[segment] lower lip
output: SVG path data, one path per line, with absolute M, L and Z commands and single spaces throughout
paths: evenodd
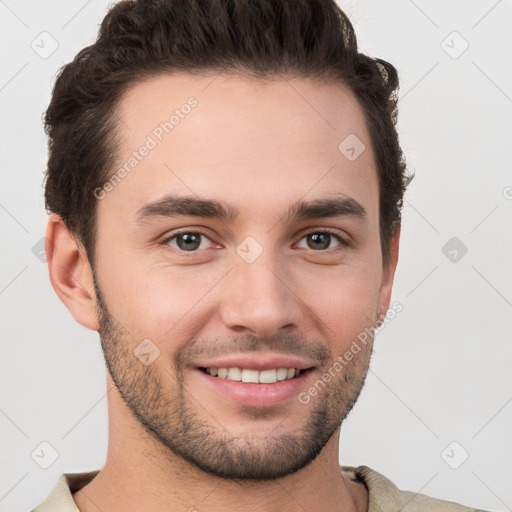
M 269 407 L 281 404 L 285 401 L 297 396 L 301 390 L 305 388 L 306 384 L 313 372 L 312 369 L 302 371 L 299 376 L 291 379 L 280 381 L 270 384 L 245 383 L 240 381 L 233 381 L 226 378 L 215 377 L 200 370 L 196 370 L 205 383 L 215 391 L 224 395 L 236 402 L 242 405 L 254 407 Z

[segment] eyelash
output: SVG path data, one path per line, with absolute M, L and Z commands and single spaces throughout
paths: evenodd
M 314 252 L 319 253 L 324 253 L 335 252 L 349 246 L 349 242 L 344 239 L 335 231 L 328 228 L 321 228 L 323 229 L 313 230 L 303 235 L 300 240 L 313 234 L 327 234 L 333 236 L 338 241 L 340 245 L 331 249 L 316 250 L 310 249 Z M 206 233 L 200 230 L 183 230 L 175 232 L 161 241 L 160 245 L 167 245 L 178 236 L 182 234 L 194 234 L 203 236 L 212 242 Z M 199 250 L 189 251 L 173 248 L 171 249 L 178 252 L 181 254 L 189 254 L 191 255 L 196 254 L 205 249 Z

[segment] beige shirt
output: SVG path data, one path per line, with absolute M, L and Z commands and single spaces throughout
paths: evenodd
M 341 466 L 342 471 L 354 473 L 358 479 L 364 483 L 368 490 L 369 500 L 368 512 L 486 512 L 479 509 L 470 508 L 451 502 L 439 500 L 417 493 L 399 490 L 392 482 L 382 475 L 366 466 L 353 467 Z M 85 473 L 66 473 L 61 475 L 50 494 L 42 504 L 35 508 L 31 512 L 80 512 L 73 499 L 72 495 L 87 484 L 98 474 L 99 470 Z

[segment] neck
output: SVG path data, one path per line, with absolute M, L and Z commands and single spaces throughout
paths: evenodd
M 167 512 L 236 511 L 241 509 L 242 504 L 245 511 L 289 512 L 299 509 L 356 512 L 367 510 L 367 494 L 364 485 L 355 482 L 348 473 L 342 472 L 338 461 L 339 447 L 339 430 L 335 432 L 325 447 L 312 463 L 295 473 L 282 478 L 268 481 L 251 481 L 229 480 L 208 474 L 172 453 L 144 429 L 135 419 L 125 405 L 112 382 L 109 381 L 109 445 L 106 463 L 97 476 L 85 487 L 72 496 L 81 512 L 95 512 L 99 509 L 105 512 L 139 512 L 143 510 L 150 512 Z

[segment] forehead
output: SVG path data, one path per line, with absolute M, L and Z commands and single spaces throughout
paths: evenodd
M 158 75 L 134 85 L 123 97 L 116 112 L 119 123 L 120 143 L 114 172 L 124 168 L 122 176 L 100 204 L 98 210 L 109 205 L 133 215 L 143 204 L 169 193 L 213 197 L 234 204 L 249 215 L 265 212 L 271 217 L 270 201 L 277 209 L 301 198 L 312 199 L 335 193 L 357 198 L 370 213 L 377 208 L 378 184 L 373 154 L 362 110 L 353 94 L 343 84 L 315 82 L 309 79 L 278 79 L 263 81 L 241 76 L 225 74 L 194 75 L 187 73 Z

